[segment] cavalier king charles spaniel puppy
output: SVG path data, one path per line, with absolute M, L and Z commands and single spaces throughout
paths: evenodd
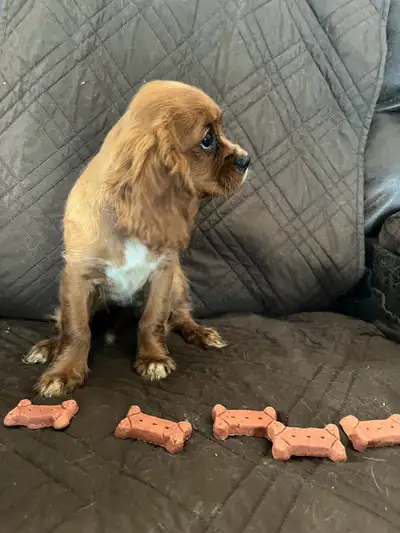
M 198 325 L 192 318 L 188 298 L 188 284 L 180 263 L 180 255 L 188 245 L 200 198 L 233 194 L 244 181 L 250 161 L 248 153 L 225 137 L 221 124 L 221 110 L 215 102 L 199 89 L 182 83 L 169 81 L 153 81 L 144 85 L 132 100 L 126 112 L 107 135 L 101 149 L 89 163 L 71 190 L 67 201 L 63 223 L 65 254 L 65 263 L 60 290 L 60 303 L 56 314 L 57 336 L 37 343 L 24 358 L 26 363 L 51 362 L 39 380 L 38 389 L 42 395 L 50 397 L 67 393 L 82 384 L 88 372 L 88 355 L 91 341 L 90 320 L 95 310 L 108 301 L 124 306 L 132 302 L 135 295 L 146 286 L 147 300 L 138 327 L 138 350 L 135 367 L 140 376 L 151 379 L 165 378 L 176 366 L 166 347 L 167 334 L 171 329 L 180 333 L 186 342 L 206 348 L 221 348 L 225 345 L 216 330 Z

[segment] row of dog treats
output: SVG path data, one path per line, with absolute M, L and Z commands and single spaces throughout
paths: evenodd
M 266 407 L 263 411 L 245 410 L 229 410 L 217 403 L 212 410 L 214 437 L 223 440 L 230 436 L 254 436 L 266 438 L 272 441 L 272 454 L 275 459 L 287 460 L 294 456 L 326 457 L 334 461 L 346 461 L 347 457 L 345 448 L 341 442 L 338 426 L 330 423 L 323 428 L 303 428 L 286 426 L 277 420 L 277 413 L 273 407 Z M 192 426 L 189 421 L 175 422 L 144 414 L 136 404 L 130 408 L 126 416 L 118 425 L 114 433 L 115 437 L 123 439 L 130 438 L 139 440 L 164 447 L 171 453 L 178 453 L 183 450 L 184 444 L 192 434 Z M 33 405 L 30 400 L 20 400 L 18 405 L 5 416 L 4 426 L 25 426 L 31 429 L 50 427 L 61 429 L 67 427 L 79 408 L 76 400 L 68 400 L 59 405 Z M 368 447 L 379 447 L 400 444 L 400 414 L 394 414 L 383 420 L 360 421 L 354 416 L 350 415 L 341 419 L 339 423 L 357 451 L 362 452 Z

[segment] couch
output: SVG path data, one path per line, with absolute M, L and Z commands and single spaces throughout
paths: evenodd
M 216 326 L 229 344 L 224 350 L 203 352 L 172 333 L 168 346 L 179 368 L 165 380 L 147 383 L 132 371 L 136 340 L 136 313 L 115 345 L 107 346 L 104 333 L 112 317 L 107 310 L 94 318 L 89 378 L 73 395 L 80 410 L 64 431 L 0 427 L 0 529 L 8 533 L 135 532 L 202 533 L 334 533 L 393 533 L 400 530 L 400 449 L 393 447 L 356 452 L 342 432 L 348 461 L 337 465 L 326 459 L 295 458 L 287 462 L 274 461 L 267 439 L 235 436 L 222 442 L 213 438 L 211 408 L 218 402 L 231 409 L 275 407 L 283 424 L 321 427 L 351 413 L 362 419 L 383 418 L 400 411 L 399 302 L 399 141 L 398 104 L 399 0 L 317 0 L 185 0 L 91 0 L 85 3 L 38 0 L 4 0 L 0 20 L 0 317 L 0 412 L 3 416 L 24 397 L 36 403 L 55 403 L 37 396 L 33 387 L 43 368 L 20 362 L 33 343 L 51 334 L 52 325 L 44 319 L 55 305 L 62 262 L 61 222 L 64 201 L 75 179 L 142 82 L 154 78 L 174 78 L 200 86 L 224 106 L 227 131 L 250 149 L 253 174 L 237 196 L 203 203 L 184 264 L 190 279 L 194 309 L 202 322 Z M 181 454 L 173 456 L 163 449 L 142 442 L 116 439 L 112 432 L 133 403 L 149 414 L 192 423 L 194 432 Z

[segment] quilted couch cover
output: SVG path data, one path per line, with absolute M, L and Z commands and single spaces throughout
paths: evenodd
M 203 205 L 186 261 L 195 309 L 200 316 L 232 311 L 280 314 L 322 306 L 350 288 L 362 275 L 364 263 L 363 232 L 363 157 L 365 141 L 380 85 L 385 55 L 385 29 L 389 0 L 84 0 L 5 0 L 0 17 L 0 214 L 0 315 L 41 318 L 54 306 L 62 261 L 60 231 L 64 202 L 73 182 L 142 83 L 153 78 L 174 78 L 200 86 L 224 107 L 227 132 L 249 149 L 253 162 L 253 175 L 236 197 Z
M 231 408 L 261 409 L 273 404 L 284 423 L 306 427 L 337 423 L 342 416 L 353 413 L 362 419 L 383 418 L 400 410 L 398 383 L 400 372 L 399 347 L 384 338 L 374 326 L 338 315 L 314 313 L 294 316 L 287 321 L 251 316 L 226 317 L 212 321 L 230 344 L 226 350 L 205 352 L 184 344 L 180 338 L 172 336 L 168 346 L 178 362 L 178 369 L 169 379 L 156 383 L 145 382 L 131 371 L 134 335 L 129 335 L 118 347 L 102 348 L 102 336 L 95 336 L 90 376 L 85 386 L 73 394 L 81 408 L 69 427 L 63 431 L 0 427 L 0 530 L 6 533 L 217 533 L 398 533 L 400 529 L 400 451 L 397 447 L 355 452 L 341 434 L 349 456 L 346 464 L 334 464 L 328 460 L 293 459 L 287 463 L 275 461 L 271 455 L 271 444 L 262 438 L 234 437 L 223 442 L 213 439 L 211 409 L 216 402 Z M 21 364 L 20 357 L 32 344 L 51 332 L 47 324 L 8 320 L 0 322 L 0 414 L 4 414 L 22 398 L 28 397 L 38 404 L 44 400 L 32 394 L 32 387 L 43 369 Z M 116 425 L 134 402 L 149 414 L 177 420 L 189 419 L 195 430 L 180 456 L 171 456 L 163 449 L 136 441 L 119 441 L 112 435 Z
M 0 68 L 0 314 L 9 318 L 0 320 L 0 416 L 25 397 L 42 404 L 32 389 L 43 368 L 23 365 L 21 359 L 33 343 L 51 334 L 51 325 L 8 317 L 40 317 L 53 307 L 61 263 L 60 225 L 64 201 L 75 179 L 144 79 L 178 78 L 203 87 L 225 107 L 228 131 L 252 151 L 254 174 L 240 194 L 224 202 L 203 204 L 186 262 L 199 315 L 238 309 L 242 314 L 210 320 L 228 342 L 226 350 L 203 352 L 172 335 L 168 343 L 179 369 L 161 383 L 146 383 L 130 370 L 136 347 L 134 326 L 115 347 L 105 347 L 103 316 L 96 317 L 90 362 L 91 372 L 84 387 L 73 393 L 81 408 L 66 431 L 0 427 L 0 533 L 321 533 L 398 533 L 400 529 L 400 453 L 397 447 L 355 452 L 341 433 L 349 457 L 346 464 L 333 464 L 327 460 L 294 459 L 285 464 L 271 459 L 271 444 L 264 439 L 239 437 L 217 442 L 212 435 L 211 407 L 218 402 L 232 408 L 260 409 L 273 404 L 284 423 L 306 427 L 337 423 L 342 415 L 353 414 L 362 419 L 385 417 L 400 410 L 399 384 L 400 368 L 399 348 L 371 324 L 328 313 L 302 313 L 281 320 L 243 313 L 250 311 L 284 312 L 325 303 L 352 285 L 363 271 L 362 154 L 384 64 L 388 0 L 128 0 L 5 0 L 0 22 L 2 46 Z M 175 457 L 160 448 L 136 441 L 119 441 L 112 436 L 116 425 L 134 402 L 151 415 L 191 421 L 195 430 L 183 453 Z M 388 230 L 385 246 L 395 234 Z

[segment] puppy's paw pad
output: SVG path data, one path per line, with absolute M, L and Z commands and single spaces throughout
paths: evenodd
M 71 392 L 82 384 L 88 371 L 87 367 L 71 367 L 67 369 L 57 369 L 51 368 L 42 375 L 37 385 L 37 389 L 40 394 L 46 397 L 51 397 L 60 396 Z
M 157 380 L 166 378 L 176 367 L 175 363 L 172 359 L 168 358 L 164 361 L 152 361 L 144 362 L 139 360 L 136 364 L 136 368 L 139 374 L 144 378 L 151 380 Z
M 48 398 L 62 395 L 64 391 L 64 385 L 63 381 L 59 378 L 55 378 L 47 380 L 41 380 L 38 388 L 41 395 Z
M 42 364 L 47 362 L 49 357 L 49 350 L 45 348 L 41 347 L 34 347 L 29 353 L 24 356 L 23 355 L 22 361 L 26 364 Z
M 147 376 L 151 379 L 161 379 L 165 378 L 168 374 L 167 373 L 167 369 L 164 364 L 158 363 L 151 363 L 148 368 L 147 371 Z
M 209 335 L 206 336 L 204 343 L 207 347 L 213 347 L 219 349 L 221 349 L 227 346 L 227 344 L 216 331 L 211 330 L 209 334 Z
M 212 328 L 200 328 L 196 333 L 196 343 L 200 345 L 205 349 L 210 348 L 222 349 L 228 345 L 221 337 L 217 331 Z

